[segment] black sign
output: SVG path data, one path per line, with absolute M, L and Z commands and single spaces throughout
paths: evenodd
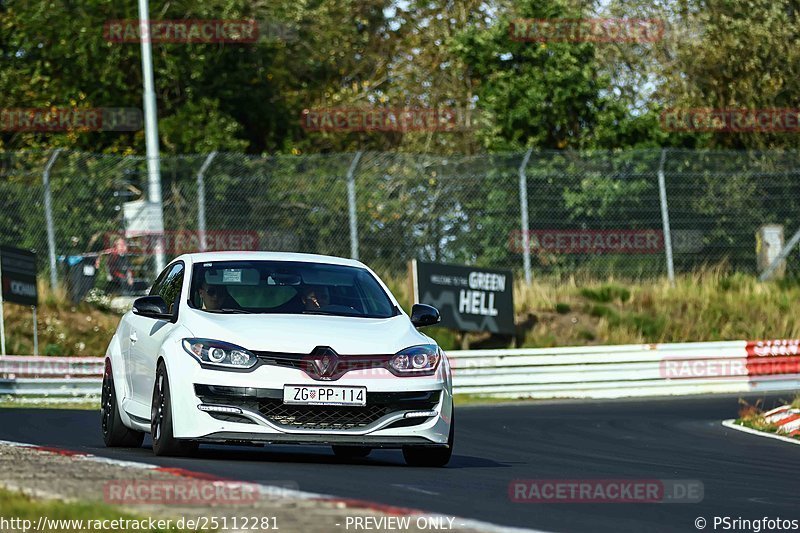
M 3 301 L 17 303 L 25 305 L 38 305 L 38 298 L 36 276 L 36 255 L 29 251 L 0 245 L 0 276 L 2 284 L 2 295 Z
M 513 281 L 512 272 L 508 270 L 494 270 L 472 267 L 426 263 L 413 261 L 415 301 L 436 307 L 441 312 L 441 326 L 463 331 L 488 331 L 493 333 L 514 334 Z

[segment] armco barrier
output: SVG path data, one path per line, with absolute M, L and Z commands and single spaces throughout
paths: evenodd
M 787 391 L 800 389 L 800 340 L 774 340 L 770 341 L 743 341 L 524 349 L 448 351 L 453 369 L 455 392 L 513 398 L 611 398 L 615 397 Z M 103 368 L 103 358 L 33 357 L 0 357 L 0 395 L 60 396 L 99 395 Z
M 454 369 L 454 387 L 456 392 L 512 398 L 615 398 L 619 397 L 719 393 L 738 393 L 794 390 L 800 388 L 800 340 L 775 340 L 771 341 L 740 341 L 561 348 L 457 351 L 448 353 Z
M 99 357 L 45 357 L 23 356 L 0 356 L 0 395 L 65 397 L 74 396 L 98 396 L 104 367 L 104 359 Z

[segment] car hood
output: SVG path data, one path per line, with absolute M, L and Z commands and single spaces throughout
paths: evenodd
M 182 320 L 187 328 L 197 337 L 219 340 L 232 343 L 250 350 L 309 354 L 318 346 L 326 346 L 343 355 L 392 354 L 410 346 L 432 342 L 429 338 L 416 330 L 407 316 L 401 315 L 384 319 L 343 317 L 316 315 L 256 314 L 252 315 L 234 314 L 217 314 L 192 310 L 186 312 Z

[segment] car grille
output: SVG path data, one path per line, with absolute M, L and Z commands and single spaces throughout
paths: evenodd
M 281 400 L 266 400 L 260 402 L 259 411 L 263 416 L 276 425 L 298 429 L 323 430 L 342 430 L 362 428 L 375 422 L 390 412 L 390 408 L 376 405 L 360 407 L 342 406 L 311 406 L 284 404 Z
M 440 391 L 381 393 L 377 392 L 367 393 L 367 406 L 319 406 L 284 404 L 282 398 L 282 390 L 211 386 L 196 384 L 194 390 L 203 403 L 231 406 L 258 412 L 265 418 L 277 426 L 289 429 L 320 430 L 346 430 L 363 428 L 394 412 L 412 410 L 431 410 L 439 404 Z M 410 419 L 420 424 L 427 419 Z

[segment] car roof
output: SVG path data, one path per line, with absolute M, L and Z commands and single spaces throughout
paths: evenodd
M 318 263 L 341 265 L 367 268 L 364 264 L 356 260 L 327 255 L 303 253 L 287 252 L 247 251 L 217 251 L 213 252 L 205 252 L 185 254 L 175 259 L 178 260 L 184 259 L 192 263 L 223 261 L 247 260 L 254 261 L 288 261 Z

